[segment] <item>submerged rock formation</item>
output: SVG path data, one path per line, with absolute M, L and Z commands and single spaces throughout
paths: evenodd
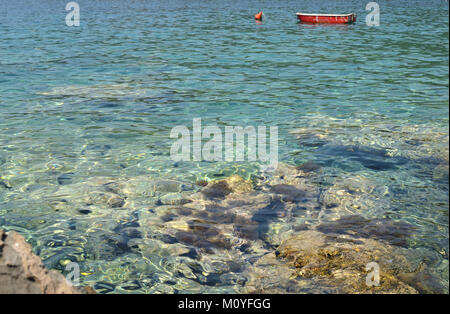
M 249 281 L 246 287 L 246 292 L 255 293 L 280 293 L 284 291 L 295 293 L 397 293 L 413 294 L 418 293 L 446 293 L 445 284 L 439 281 L 436 275 L 427 269 L 427 264 L 430 260 L 431 252 L 419 250 L 410 250 L 388 244 L 384 242 L 363 237 L 336 234 L 327 234 L 314 230 L 308 230 L 297 233 L 281 244 L 275 252 L 264 255 L 249 269 Z M 371 273 L 376 267 L 379 275 L 376 285 L 366 281 L 375 279 Z
M 253 182 L 236 175 L 223 179 L 203 183 L 199 191 L 186 196 L 187 201 L 183 204 L 157 206 L 154 210 L 141 212 L 139 216 L 141 232 L 144 240 L 139 246 L 142 254 L 150 259 L 161 252 L 174 258 L 172 271 L 182 278 L 208 287 L 232 285 L 236 292 L 261 293 L 436 293 L 447 291 L 448 283 L 440 281 L 441 276 L 432 270 L 442 263 L 442 259 L 429 249 L 409 249 L 408 240 L 415 227 L 404 222 L 387 218 L 371 218 L 363 213 L 370 211 L 376 204 L 383 205 L 389 200 L 383 189 L 363 177 L 355 177 L 337 181 L 327 189 L 321 191 L 312 183 L 320 174 L 320 167 L 305 166 L 297 167 L 281 164 L 272 176 L 258 178 Z M 376 262 L 380 269 L 380 284 L 373 286 L 366 285 L 366 266 Z M 336 199 L 336 204 L 331 205 L 325 200 Z
M 12 293 L 29 294 L 79 294 L 91 292 L 90 288 L 79 288 L 71 286 L 62 274 L 54 270 L 50 270 L 46 269 L 39 257 L 33 254 L 30 246 L 21 235 L 13 231 L 7 233 L 0 229 L 0 293 L 4 294 Z
M 308 162 L 301 165 L 293 166 L 281 163 L 274 172 L 261 172 L 256 175 L 218 177 L 214 180 L 199 180 L 194 184 L 166 178 L 161 179 L 144 176 L 129 178 L 95 177 L 81 183 L 60 184 L 59 189 L 48 198 L 51 209 L 61 215 L 66 230 L 48 235 L 47 243 L 58 243 L 41 247 L 40 255 L 51 268 L 58 268 L 62 260 L 75 260 L 82 263 L 87 275 L 82 279 L 90 284 L 100 293 L 115 293 L 138 290 L 148 293 L 204 292 L 295 293 L 432 293 L 448 291 L 448 261 L 430 248 L 414 241 L 415 227 L 388 210 L 396 192 L 363 173 L 341 173 L 337 176 L 326 174 L 321 165 Z M 366 265 L 376 262 L 381 270 L 379 286 L 366 286 Z M 89 230 L 82 238 L 78 238 L 79 230 Z M 68 249 L 65 243 L 75 244 Z

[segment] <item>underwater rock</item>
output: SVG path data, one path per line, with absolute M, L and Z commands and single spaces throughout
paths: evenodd
M 231 189 L 232 193 L 247 193 L 253 191 L 253 186 L 250 180 L 245 180 L 241 177 L 238 175 L 233 175 L 223 180 L 229 185 L 227 186 Z
M 272 185 L 285 183 L 283 184 L 289 184 L 294 185 L 299 182 L 303 182 L 298 180 L 299 177 L 303 177 L 307 175 L 307 173 L 297 167 L 284 163 L 279 163 L 273 174 L 267 176 L 266 183 Z
M 375 148 L 359 145 L 332 145 L 328 144 L 320 148 L 317 152 L 320 154 L 333 156 L 334 160 L 337 157 L 352 161 L 356 161 L 365 167 L 373 170 L 382 171 L 398 168 L 397 166 L 405 164 L 408 160 L 402 157 L 392 157 L 388 155 L 388 151 L 384 149 Z
M 288 206 L 281 200 L 282 194 L 278 195 L 253 189 L 252 183 L 237 176 L 228 178 L 211 182 L 198 193 L 189 198 L 192 202 L 186 204 L 169 206 L 165 205 L 156 207 L 152 212 L 148 211 L 141 212 L 140 219 L 141 230 L 144 240 L 144 244 L 140 246 L 142 254 L 151 259 L 156 255 L 171 256 L 186 261 L 185 268 L 182 275 L 203 286 L 220 287 L 230 285 L 242 287 L 247 280 L 242 272 L 256 257 L 268 253 L 267 237 L 267 231 L 272 230 L 270 224 L 281 218 L 287 218 L 289 214 Z M 195 269 L 193 261 L 200 261 L 205 268 Z M 224 267 L 233 264 L 238 267 L 230 267 L 229 271 L 224 271 Z
M 371 219 L 355 214 L 375 208 L 386 208 L 391 196 L 384 186 L 380 187 L 365 177 L 353 174 L 336 179 L 333 185 L 325 184 L 319 188 L 317 184 L 323 174 L 317 171 L 309 171 L 308 167 L 296 167 L 280 163 L 275 172 L 251 182 L 236 175 L 225 179 L 210 182 L 197 193 L 186 192 L 186 196 L 191 202 L 184 204 L 176 202 L 168 206 L 161 201 L 165 198 L 170 199 L 184 192 L 171 192 L 159 195 L 161 206 L 140 212 L 139 229 L 145 242 L 139 246 L 142 254 L 150 259 L 160 255 L 185 261 L 183 274 L 203 286 L 220 287 L 227 284 L 243 285 L 243 291 L 260 293 L 416 293 L 437 285 L 433 271 L 415 276 L 417 265 L 409 261 L 408 252 L 405 248 L 411 229 L 411 225 L 388 219 Z M 378 262 L 382 270 L 380 287 L 368 287 L 365 283 L 367 273 L 364 266 L 371 262 Z M 223 265 L 232 261 L 239 265 L 239 271 L 222 272 Z M 423 288 L 413 281 L 419 278 L 427 278 Z M 198 270 L 194 266 L 195 262 L 202 263 Z M 328 215 L 327 210 L 334 210 Z
M 374 184 L 368 179 L 362 176 L 358 175 L 350 177 L 346 178 L 342 179 L 344 180 L 339 180 L 339 185 L 346 190 L 351 193 L 372 193 L 372 192 L 375 188 L 375 184 Z
M 358 161 L 365 167 L 376 171 L 394 169 L 398 166 L 407 162 L 419 163 L 423 160 L 434 158 L 449 161 L 449 141 L 448 126 L 417 125 L 409 124 L 400 126 L 382 122 L 370 123 L 365 126 L 353 123 L 352 118 L 337 120 L 333 117 L 318 115 L 311 115 L 305 122 L 307 127 L 289 132 L 295 134 L 299 137 L 322 137 L 327 139 L 329 144 L 319 146 L 318 152 L 320 157 L 333 156 L 329 161 L 330 163 L 337 158 Z M 358 136 L 348 136 L 349 132 L 354 133 L 349 128 L 358 128 Z M 334 147 L 338 148 L 335 155 L 329 148 Z M 321 149 L 327 150 L 323 155 Z M 304 144 L 300 139 L 300 145 Z
M 285 259 L 296 268 L 296 275 L 301 278 L 319 278 L 322 282 L 332 286 L 338 284 L 344 293 L 397 293 L 438 292 L 436 275 L 423 270 L 421 264 L 427 261 L 429 253 L 395 246 L 382 241 L 364 238 L 357 238 L 339 235 L 328 235 L 312 230 L 299 233 L 283 243 L 278 249 L 279 258 Z M 366 266 L 374 262 L 378 264 L 380 275 L 380 281 L 378 286 L 370 286 L 366 284 L 366 278 L 369 271 Z M 422 261 L 419 265 L 415 264 L 417 260 Z
M 185 195 L 181 193 L 167 193 L 169 194 L 162 195 L 159 199 L 160 203 L 164 205 L 183 205 L 188 203 L 192 201 L 188 199 L 187 200 L 186 195 Z
M 210 182 L 206 187 L 202 189 L 201 193 L 203 194 L 206 199 L 224 199 L 228 194 L 235 193 L 244 193 L 251 192 L 253 189 L 252 183 L 248 180 L 244 180 L 243 178 L 238 175 L 234 175 L 222 180 Z
M 174 220 L 176 221 L 171 221 L 166 224 L 167 227 L 169 228 L 176 229 L 176 230 L 188 232 L 190 228 L 188 223 L 186 221 L 180 220 Z
M 224 261 L 232 257 L 238 260 L 240 255 L 253 254 L 267 252 L 267 248 L 274 244 L 278 244 L 290 233 L 284 232 L 291 230 L 293 226 L 281 227 L 279 220 L 286 222 L 292 217 L 292 211 L 298 206 L 293 202 L 302 200 L 308 194 L 297 187 L 286 184 L 284 180 L 278 181 L 284 183 L 271 185 L 262 182 L 266 190 L 280 193 L 268 193 L 262 190 L 260 185 L 256 191 L 251 180 L 245 180 L 237 175 L 211 182 L 199 192 L 186 197 L 192 201 L 188 204 L 169 206 L 165 205 L 156 207 L 152 212 L 145 211 L 140 214 L 141 229 L 145 239 L 154 239 L 149 242 L 149 246 L 158 247 L 164 250 L 176 252 L 181 249 L 169 247 L 176 245 L 161 240 L 157 234 L 165 234 L 191 250 L 196 250 L 195 258 L 203 259 L 207 257 L 224 255 Z M 290 165 L 289 170 L 285 170 L 285 174 L 289 181 L 298 183 L 300 187 L 305 187 L 305 179 L 295 178 L 300 172 Z M 302 211 L 307 213 L 310 208 L 317 207 L 317 193 L 312 199 L 310 207 L 307 203 Z M 146 250 L 148 255 L 155 250 Z M 272 178 L 266 182 L 273 182 Z
M 256 260 L 248 269 L 245 274 L 247 281 L 242 292 L 251 294 L 255 293 L 259 294 L 264 293 L 276 294 L 293 293 L 302 293 L 302 287 L 296 277 L 295 268 L 279 260 L 275 253 L 271 252 L 264 255 Z
M 369 211 L 384 210 L 390 207 L 391 198 L 388 187 L 382 186 L 377 186 L 361 175 L 353 176 L 348 176 L 344 175 L 337 179 L 332 186 L 327 189 L 322 190 L 319 198 L 319 202 L 322 207 L 319 217 L 322 220 L 334 220 L 348 215 L 364 213 Z
M 251 221 L 255 223 L 247 223 L 241 227 L 245 230 L 253 230 L 252 226 L 257 226 L 257 238 L 265 239 L 265 235 L 269 229 L 269 223 L 270 223 L 278 218 L 283 217 L 287 214 L 286 209 L 284 205 L 280 200 L 275 198 L 271 200 L 269 204 L 263 208 L 260 209 L 252 215 Z M 242 229 L 241 232 L 242 235 Z
M 262 179 L 257 182 L 257 187 L 265 189 L 270 193 L 273 193 L 291 195 L 291 197 L 287 197 L 287 199 L 291 198 L 293 200 L 299 201 L 305 198 L 311 198 L 309 197 L 317 198 L 319 191 L 317 187 L 313 182 L 317 180 L 321 172 L 310 171 L 306 171 L 300 167 L 298 167 L 283 163 L 279 163 L 277 169 L 272 174 L 268 174 Z
M 6 293 L 45 294 L 78 294 L 91 293 L 92 289 L 75 287 L 69 284 L 62 274 L 54 270 L 50 270 L 46 269 L 39 257 L 33 254 L 30 246 L 21 235 L 13 231 L 6 233 L 0 229 L 0 294 Z
M 78 213 L 79 209 L 83 210 L 87 209 L 95 213 L 104 212 L 109 212 L 113 209 L 120 209 L 129 207 L 125 196 L 112 192 L 112 189 L 108 189 L 108 186 L 120 182 L 113 178 L 105 177 L 92 177 L 82 182 L 59 185 L 59 189 L 52 193 L 48 193 L 46 196 L 48 200 L 48 206 L 58 212 L 68 214 Z
M 329 142 L 327 132 L 324 132 L 324 130 L 317 129 L 313 130 L 304 128 L 298 128 L 293 130 L 292 130 L 288 133 L 294 134 L 299 141 L 299 144 L 303 146 L 310 147 L 320 147 L 327 144 Z
M 208 186 L 201 191 L 201 192 L 204 196 L 207 199 L 224 199 L 226 195 L 227 195 L 233 192 L 226 182 L 222 181 L 220 181 L 208 185 Z
M 208 181 L 203 179 L 199 179 L 201 180 L 197 180 L 195 183 L 197 186 L 204 187 L 208 185 Z
M 324 222 L 317 226 L 317 230 L 327 234 L 346 234 L 352 237 L 359 237 L 383 240 L 393 245 L 407 247 L 407 238 L 414 230 L 413 226 L 405 222 L 399 221 L 394 221 L 387 219 L 367 219 L 359 215 L 352 215 L 350 216 L 345 216 L 335 221 Z
M 191 189 L 191 187 L 181 182 L 173 180 L 154 180 L 150 182 L 149 187 L 150 185 L 150 190 L 154 192 L 167 193 L 172 193 L 185 191 Z
M 144 211 L 140 215 L 141 230 L 144 236 L 145 244 L 141 246 L 143 253 L 150 258 L 158 252 L 166 252 L 173 256 L 177 256 L 192 260 L 216 258 L 227 264 L 231 260 L 239 260 L 244 250 L 252 251 L 262 247 L 258 238 L 258 222 L 250 220 L 254 213 L 270 204 L 272 197 L 267 194 L 255 191 L 242 193 L 237 191 L 250 191 L 251 183 L 239 177 L 219 181 L 230 182 L 230 189 L 227 182 L 227 189 L 230 193 L 226 195 L 220 194 L 223 198 L 206 199 L 202 198 L 192 198 L 192 202 L 183 205 L 169 206 L 157 206 L 153 212 Z M 215 264 L 204 281 L 214 285 L 221 279 Z M 226 277 L 222 279 L 242 281 L 232 276 Z M 217 187 L 214 182 L 205 188 Z
M 114 208 L 118 208 L 123 207 L 123 206 L 125 203 L 124 199 L 117 195 L 111 195 L 113 196 L 109 197 L 106 203 L 111 207 Z
M 84 250 L 87 258 L 97 260 L 112 261 L 126 254 L 132 255 L 139 254 L 139 246 L 142 241 L 142 235 L 137 212 L 129 213 L 122 211 L 113 211 L 109 220 L 101 217 L 90 220 L 91 227 L 85 235 L 86 243 Z
M 326 292 L 339 293 L 417 293 L 417 290 L 400 279 L 400 274 L 413 272 L 415 267 L 408 262 L 406 250 L 373 240 L 364 238 L 352 239 L 342 236 L 328 236 L 320 232 L 310 230 L 297 233 L 280 245 L 274 254 L 269 254 L 260 259 L 250 271 L 250 279 L 245 292 L 264 292 L 268 293 L 277 292 L 283 287 L 293 292 L 299 292 L 306 291 L 320 293 Z M 366 285 L 366 279 L 369 271 L 366 271 L 366 266 L 376 262 L 380 270 L 380 278 L 379 285 Z
M 152 179 L 148 177 L 143 176 L 139 177 L 132 178 L 126 181 L 120 182 L 111 182 L 106 185 L 107 189 L 116 194 L 130 198 L 137 198 L 141 197 L 150 198 L 162 195 L 169 193 L 180 193 L 184 191 L 191 190 L 192 186 L 184 184 L 181 182 L 174 180 Z
M 428 268 L 425 263 L 421 263 L 417 269 L 413 273 L 399 274 L 399 279 L 408 284 L 412 286 L 422 294 L 433 294 L 437 293 L 441 294 L 445 293 L 448 294 L 448 290 L 445 286 Z M 448 281 L 447 286 L 448 288 Z
M 312 172 L 316 172 L 322 168 L 320 165 L 310 161 L 308 162 L 306 162 L 296 167 L 297 169 L 307 173 Z
M 85 203 L 88 205 L 99 204 L 106 204 L 111 207 L 114 208 L 119 208 L 123 206 L 125 202 L 124 201 L 121 197 L 116 194 L 107 192 L 95 191 L 89 193 L 88 194 L 85 199 Z
M 278 184 L 270 187 L 270 192 L 277 194 L 281 194 L 282 196 L 282 200 L 285 202 L 299 202 L 306 196 L 305 192 L 299 189 L 294 186 L 285 184 Z

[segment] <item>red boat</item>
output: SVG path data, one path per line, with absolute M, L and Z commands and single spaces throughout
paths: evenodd
M 297 16 L 300 21 L 306 23 L 326 23 L 343 24 L 347 23 L 348 24 L 356 22 L 356 15 L 355 13 L 347 14 L 312 14 L 300 13 L 296 13 Z

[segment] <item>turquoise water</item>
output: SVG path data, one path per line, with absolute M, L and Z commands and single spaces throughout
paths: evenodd
M 47 266 L 63 270 L 64 260 L 76 260 L 85 274 L 81 279 L 86 284 L 107 283 L 113 285 L 116 292 L 195 292 L 240 291 L 234 286 L 181 280 L 169 267 L 175 261 L 156 250 L 142 259 L 143 249 L 101 247 L 104 235 L 117 233 L 117 222 L 139 220 L 140 213 L 159 206 L 153 199 L 131 199 L 125 210 L 93 207 L 84 200 L 86 183 L 106 177 L 122 180 L 135 178 L 172 179 L 190 185 L 199 180 L 219 179 L 236 173 L 248 179 L 258 175 L 258 164 L 249 162 L 172 162 L 169 153 L 174 140 L 169 137 L 172 128 L 179 125 L 191 127 L 193 118 L 201 118 L 203 125 L 277 126 L 279 130 L 279 161 L 293 165 L 312 162 L 322 168 L 321 178 L 315 184 L 325 189 L 341 178 L 363 177 L 386 192 L 384 198 L 363 212 L 367 217 L 390 217 L 410 223 L 414 228 L 409 240 L 410 247 L 425 247 L 435 251 L 448 264 L 448 132 L 449 84 L 448 1 L 380 1 L 381 24 L 378 28 L 365 26 L 365 1 L 131 1 L 79 1 L 81 13 L 80 27 L 65 26 L 65 1 L 0 1 L 0 227 L 21 232 L 32 244 Z M 296 11 L 356 12 L 358 23 L 351 25 L 307 25 L 297 23 Z M 266 14 L 263 23 L 256 23 L 252 16 L 261 9 Z M 122 271 L 129 263 L 138 265 L 140 271 Z M 177 289 L 161 280 L 155 277 L 177 282 Z M 91 238 L 85 235 L 92 229 L 97 230 Z

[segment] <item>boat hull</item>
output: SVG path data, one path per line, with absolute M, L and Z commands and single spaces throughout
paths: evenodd
M 307 14 L 297 13 L 297 16 L 300 22 L 307 23 L 320 23 L 343 24 L 348 24 L 356 22 L 356 14 L 353 13 L 351 14 L 336 15 L 332 14 Z

